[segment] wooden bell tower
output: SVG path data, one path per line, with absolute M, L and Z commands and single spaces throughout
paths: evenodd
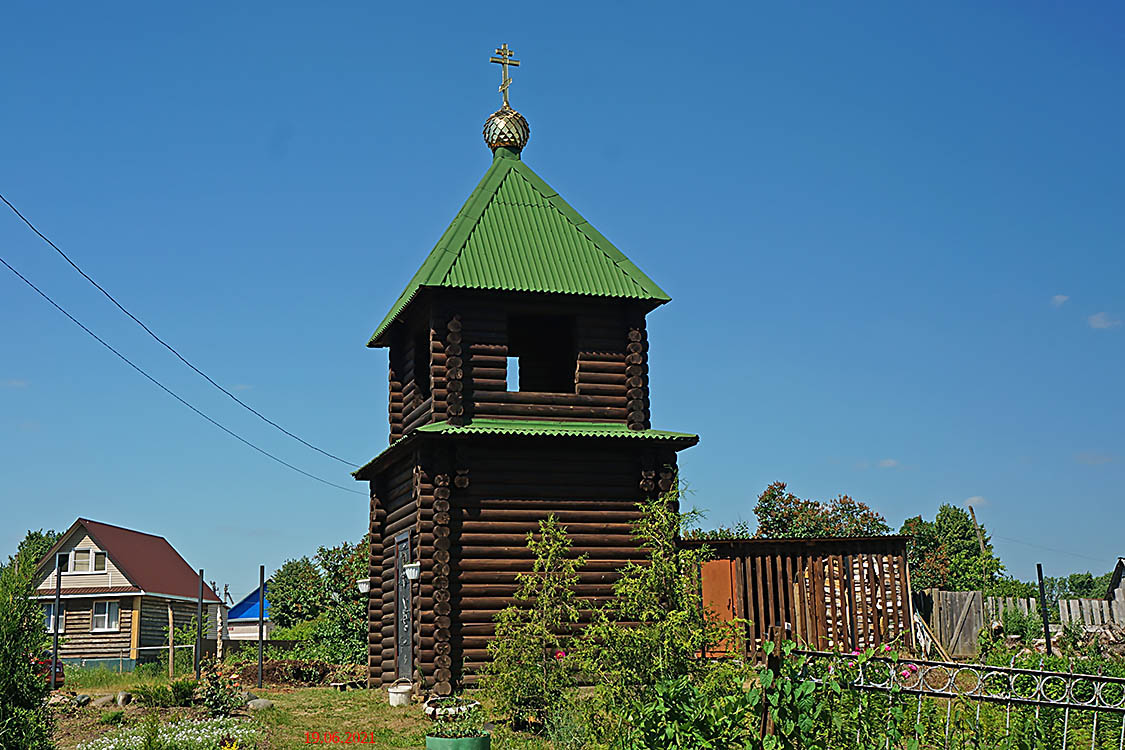
M 507 66 L 516 64 L 505 44 L 493 61 L 504 61 L 503 106 L 487 120 L 483 135 L 494 156 L 491 166 L 367 344 L 388 349 L 390 446 L 354 474 L 370 484 L 369 686 L 380 686 L 404 677 L 440 694 L 474 684 L 486 657 L 496 614 L 512 601 L 517 573 L 531 570 L 525 535 L 552 513 L 568 528 L 576 554 L 587 553 L 579 595 L 599 602 L 611 595 L 616 572 L 626 560 L 642 557 L 630 535 L 638 501 L 672 488 L 678 451 L 695 444 L 698 436 L 651 429 L 649 404 L 646 314 L 671 299 L 520 159 L 530 131 L 525 119 L 507 104 Z

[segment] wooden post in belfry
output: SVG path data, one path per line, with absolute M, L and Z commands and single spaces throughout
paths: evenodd
M 175 655 L 174 648 L 174 621 L 173 610 L 171 601 L 169 601 L 167 611 L 168 627 L 168 641 L 169 657 L 168 674 L 169 678 L 174 677 L 174 659 Z
M 976 533 L 982 556 L 987 556 L 986 548 L 980 525 L 978 524 L 974 509 L 971 505 L 968 505 Z

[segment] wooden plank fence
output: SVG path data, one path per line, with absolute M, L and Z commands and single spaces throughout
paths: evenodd
M 982 592 L 959 592 L 930 589 L 915 595 L 915 607 L 947 652 L 954 657 L 969 657 L 977 655 L 978 635 L 981 629 L 1002 618 L 1004 610 L 1014 609 L 1024 614 L 1039 615 L 1039 602 L 1036 598 L 984 597 Z M 1061 624 L 1075 623 L 1093 627 L 1125 626 L 1125 605 L 1106 600 L 1090 599 L 1059 600 L 1059 613 Z
M 686 545 L 704 544 L 715 551 L 715 559 L 703 565 L 704 602 L 723 619 L 748 619 L 747 648 L 756 649 L 769 637 L 770 627 L 786 627 L 795 640 L 810 647 L 823 650 L 863 648 L 895 641 L 909 649 L 913 645 L 911 598 L 904 537 L 889 537 L 762 540 L 684 541 Z

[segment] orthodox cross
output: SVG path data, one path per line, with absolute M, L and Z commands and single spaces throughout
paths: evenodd
M 518 60 L 512 59 L 513 51 L 509 49 L 507 43 L 503 43 L 501 47 L 495 50 L 495 56 L 490 57 L 490 62 L 502 65 L 502 81 L 499 90 L 503 97 L 503 104 L 505 107 L 509 106 L 508 95 L 508 88 L 512 81 L 508 74 L 508 65 L 519 67 L 520 63 Z

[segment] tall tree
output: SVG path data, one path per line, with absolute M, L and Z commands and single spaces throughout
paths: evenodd
M 993 551 L 989 537 L 982 524 L 981 531 L 984 541 L 983 552 L 972 520 L 967 510 L 943 503 L 939 508 L 934 521 L 926 521 L 920 516 L 908 519 L 903 524 L 901 534 L 911 537 L 908 553 L 912 584 L 916 589 L 935 588 L 958 591 L 975 591 L 988 589 L 999 581 L 1004 570 L 1003 564 Z
M 31 560 L 33 564 L 37 563 L 57 541 L 61 535 L 57 530 L 28 530 L 23 540 L 19 543 L 15 557 L 11 558 L 10 562 L 18 558 Z M 5 566 L 0 565 L 1 570 Z
M 20 748 L 24 750 L 46 750 L 54 746 L 51 741 L 51 717 L 45 702 L 49 683 L 34 667 L 31 657 L 38 657 L 47 644 L 42 608 L 33 598 L 33 575 L 39 556 L 33 557 L 31 550 L 16 555 L 0 571 L 0 748 Z
M 797 538 L 835 536 L 877 536 L 889 533 L 890 528 L 883 517 L 865 504 L 857 501 L 846 495 L 841 495 L 826 502 L 802 499 L 787 491 L 787 483 L 774 481 L 759 497 L 754 512 L 758 520 L 758 528 L 755 536 L 759 538 Z

